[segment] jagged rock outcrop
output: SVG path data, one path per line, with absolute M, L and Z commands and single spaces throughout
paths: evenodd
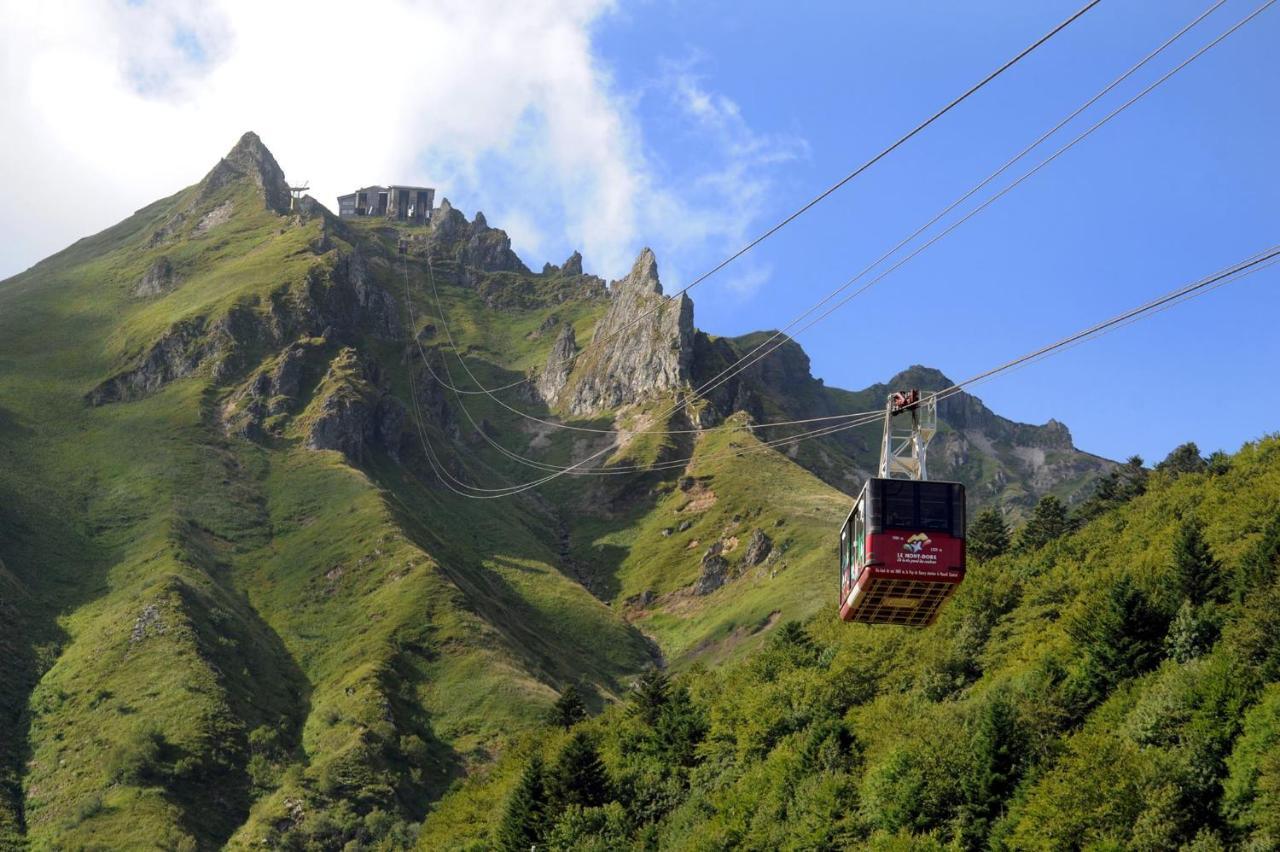
M 693 353 L 693 303 L 685 294 L 666 299 L 663 293 L 653 252 L 646 247 L 639 255 L 629 275 L 609 286 L 610 305 L 594 332 L 592 342 L 578 359 L 577 366 L 564 392 L 563 406 L 574 414 L 585 415 L 631 403 L 651 394 L 677 389 L 688 384 Z
M 187 201 L 152 232 L 148 245 L 155 246 L 169 242 L 187 230 L 188 224 L 196 220 L 190 230 L 193 235 L 199 235 L 229 220 L 236 206 L 229 198 L 216 205 L 212 203 L 224 188 L 239 181 L 247 181 L 256 187 L 266 209 L 283 215 L 290 212 L 290 191 L 282 170 L 270 152 L 255 133 L 248 131 L 187 196 Z
M 536 383 L 536 389 L 543 400 L 554 402 L 565 387 L 573 368 L 573 358 L 577 351 L 575 334 L 573 325 L 566 323 L 561 326 L 561 330 L 549 353 L 546 364 Z
M 197 318 L 176 323 L 155 343 L 151 346 L 136 365 L 101 383 L 85 396 L 90 405 L 100 405 L 139 398 L 155 391 L 172 381 L 192 374 L 215 350 L 217 346 L 207 332 L 205 318 Z
M 489 227 L 482 212 L 477 212 L 473 222 L 468 222 L 463 214 L 452 206 L 447 198 L 442 200 L 440 207 L 433 211 L 428 246 L 429 250 L 451 252 L 467 279 L 466 271 L 531 273 L 512 248 L 509 236 L 502 230 Z
M 756 527 L 749 540 L 743 558 L 743 565 L 753 568 L 766 560 L 772 552 L 773 544 L 771 538 L 760 529 Z
M 316 263 L 300 285 L 282 287 L 270 293 L 268 305 L 238 305 L 212 321 L 203 316 L 176 323 L 133 365 L 101 383 L 85 396 L 90 405 L 133 400 L 155 392 L 174 380 L 185 378 L 208 364 L 215 381 L 223 381 L 249 366 L 250 353 L 262 346 L 281 346 L 298 338 L 329 336 L 344 340 L 363 332 L 386 339 L 397 339 L 402 333 L 397 304 L 386 291 L 372 282 L 360 250 L 352 250 L 327 263 Z
M 172 264 L 167 256 L 161 256 L 154 261 L 147 271 L 134 287 L 132 292 L 134 296 L 145 298 L 161 295 L 173 289 L 176 283 L 176 275 Z
M 249 178 L 261 191 L 267 208 L 281 214 L 287 214 L 290 209 L 290 191 L 282 169 L 256 133 L 250 131 L 245 133 L 232 149 L 208 174 L 202 182 L 200 196 L 205 199 L 211 196 L 220 188 L 238 179 Z
M 373 445 L 381 446 L 394 457 L 398 457 L 405 418 L 404 408 L 398 401 L 380 388 L 380 371 L 375 361 L 362 358 L 355 349 L 348 347 L 340 351 L 331 363 L 317 390 L 316 397 L 301 418 L 305 427 L 304 443 L 311 450 L 337 450 L 353 462 L 362 462 Z
M 433 424 L 455 439 L 461 434 L 449 404 L 449 394 L 440 380 L 445 374 L 443 358 L 438 348 L 418 348 L 415 344 L 408 353 L 414 376 L 413 386 L 416 399 L 416 413 L 424 422 Z
M 564 276 L 580 276 L 584 274 L 583 269 L 583 259 L 581 253 L 575 250 L 559 269 L 559 273 Z
M 744 411 L 757 421 L 765 418 L 764 398 L 782 398 L 805 407 L 814 404 L 823 384 L 811 376 L 809 358 L 799 344 L 787 337 L 771 340 L 775 332 L 759 332 L 735 339 L 713 338 L 699 331 L 694 342 L 693 385 L 707 388 L 703 395 L 711 404 L 695 411 L 697 423 L 704 427 L 715 425 L 734 412 Z M 725 372 L 742 358 L 747 358 L 749 364 L 739 372 Z
M 695 582 L 693 590 L 696 595 L 703 596 L 710 594 L 724 585 L 728 578 L 729 565 L 727 559 L 722 555 L 723 544 L 718 541 L 710 545 L 701 560 L 701 572 L 699 578 Z
M 273 363 L 263 367 L 223 405 L 221 419 L 225 432 L 254 440 L 260 439 L 270 432 L 279 433 L 279 429 L 268 429 L 268 420 L 293 412 L 301 393 L 308 363 L 325 345 L 324 339 L 310 339 L 291 343 Z

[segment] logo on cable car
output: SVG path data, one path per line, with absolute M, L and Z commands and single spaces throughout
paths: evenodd
M 908 538 L 903 545 L 903 550 L 910 553 L 921 553 L 924 547 L 932 542 L 928 536 L 922 533 L 917 533 Z

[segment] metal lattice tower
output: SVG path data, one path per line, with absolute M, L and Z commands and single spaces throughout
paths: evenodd
M 919 389 L 890 393 L 887 401 L 879 473 L 879 477 L 919 480 L 927 480 L 926 453 L 928 445 L 937 430 L 937 396 L 932 394 L 922 400 Z M 909 428 L 903 428 L 895 425 L 895 418 L 906 415 L 910 418 Z
M 291 198 L 290 207 L 291 211 L 297 210 L 304 193 L 310 189 L 309 181 L 304 181 L 302 185 L 289 187 Z

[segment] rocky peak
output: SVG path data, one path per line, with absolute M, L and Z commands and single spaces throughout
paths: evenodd
M 917 388 L 926 392 L 935 392 L 951 387 L 954 383 L 938 369 L 916 364 L 911 366 L 892 377 L 887 384 L 889 390 L 893 390 Z
M 581 255 L 578 251 L 574 251 L 572 255 L 560 267 L 549 262 L 545 263 L 542 272 L 543 276 L 548 276 L 559 275 L 567 277 L 576 277 L 584 275 Z
M 624 278 L 610 285 L 610 290 L 616 297 L 629 296 L 634 293 L 662 295 L 663 291 L 659 278 L 656 258 L 651 248 L 645 247 L 635 261 L 629 274 Z
M 201 197 L 209 197 L 217 190 L 239 179 L 251 179 L 261 192 L 268 208 L 282 214 L 288 213 L 290 209 L 290 192 L 283 171 L 256 133 L 251 131 L 244 134 L 236 144 L 207 175 L 202 182 Z
M 434 250 L 446 252 L 454 256 L 462 268 L 487 272 L 512 272 L 529 273 L 528 269 L 511 248 L 510 240 L 506 232 L 489 226 L 483 213 L 477 212 L 473 222 L 468 222 L 464 214 L 452 206 L 447 198 L 442 200 L 440 207 L 433 212 L 429 240 Z
M 537 382 L 537 390 L 545 400 L 554 401 L 564 388 L 572 371 L 573 365 L 571 361 L 577 350 L 576 338 L 573 325 L 566 323 L 561 326 L 560 332 L 549 353 L 545 367 Z
M 587 414 L 633 402 L 653 393 L 671 390 L 689 384 L 694 347 L 693 302 L 683 294 L 673 298 L 664 298 L 653 251 L 647 248 L 640 253 L 629 275 L 609 285 L 610 306 L 594 332 L 592 344 L 579 360 L 579 365 L 569 383 L 567 406 L 575 414 Z

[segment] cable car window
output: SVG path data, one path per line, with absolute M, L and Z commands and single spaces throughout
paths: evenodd
M 951 531 L 951 489 L 948 483 L 919 483 L 918 490 L 920 505 L 919 527 L 923 529 Z
M 887 528 L 912 528 L 916 526 L 915 496 L 915 487 L 917 483 L 910 481 L 892 482 L 884 482 L 883 525 Z

